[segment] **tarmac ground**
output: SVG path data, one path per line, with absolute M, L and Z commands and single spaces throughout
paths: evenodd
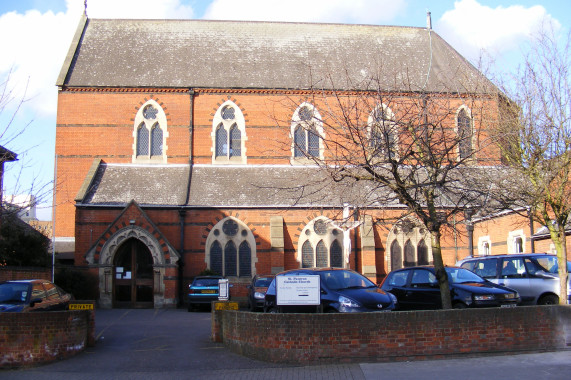
M 69 359 L 35 367 L 0 371 L 0 378 L 5 379 L 173 379 L 249 379 L 329 379 L 428 379 L 451 380 L 484 379 L 488 380 L 563 379 L 571 377 L 571 350 L 554 352 L 529 353 L 513 355 L 463 357 L 451 359 L 380 363 L 367 363 L 303 366 L 262 362 L 238 355 L 226 349 L 222 344 L 210 341 L 211 315 L 207 310 L 189 313 L 184 309 L 158 309 L 154 310 L 120 309 L 96 309 L 96 345 Z

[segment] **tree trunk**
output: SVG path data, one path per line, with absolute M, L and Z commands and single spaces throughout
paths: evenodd
M 435 231 L 430 231 L 431 235 L 432 252 L 434 261 L 434 265 L 440 289 L 442 305 L 442 309 L 450 309 L 452 308 L 450 291 L 447 273 L 444 268 L 444 265 L 442 255 L 440 239 L 441 239 L 441 235 L 440 230 Z
M 554 224 L 548 224 L 548 228 L 557 253 L 558 273 L 560 281 L 559 304 L 567 305 L 567 299 L 568 295 L 567 288 L 568 275 L 567 268 L 567 258 L 566 243 L 565 228 Z

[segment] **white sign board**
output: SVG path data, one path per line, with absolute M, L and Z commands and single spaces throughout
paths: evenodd
M 278 306 L 285 305 L 320 305 L 320 277 L 317 275 L 308 275 L 288 276 L 276 276 L 276 303 Z
M 229 288 L 229 283 L 228 279 L 219 279 L 219 295 L 218 299 L 221 300 L 228 300 L 229 298 L 228 292 Z

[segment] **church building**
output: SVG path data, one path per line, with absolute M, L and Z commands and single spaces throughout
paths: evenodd
M 254 274 L 268 274 L 299 267 L 327 266 L 351 268 L 379 283 L 392 268 L 433 262 L 430 235 L 400 204 L 370 203 L 362 210 L 362 195 L 370 191 L 366 184 L 352 185 L 333 181 L 308 158 L 328 155 L 322 137 L 332 133 L 325 124 L 308 122 L 327 112 L 327 101 L 315 101 L 315 92 L 361 94 L 355 83 L 382 70 L 384 91 L 405 99 L 421 92 L 447 98 L 454 111 L 448 122 L 453 132 L 475 135 L 493 124 L 465 101 L 468 93 L 486 98 L 478 104 L 497 116 L 499 104 L 495 96 L 466 86 L 466 78 L 479 78 L 483 75 L 430 28 L 363 25 L 186 20 L 139 20 L 93 19 L 82 17 L 57 81 L 58 97 L 56 136 L 57 161 L 54 233 L 57 241 L 75 241 L 74 265 L 99 277 L 99 307 L 176 307 L 184 302 L 186 289 L 192 278 L 207 270 L 230 279 L 232 299 L 244 300 L 247 284 Z M 469 254 L 465 227 L 459 220 L 455 230 L 443 237 L 443 256 L 447 265 Z M 400 112 L 386 104 L 373 104 L 368 117 Z M 477 150 L 478 139 L 474 138 L 458 155 Z M 476 156 L 475 162 L 484 166 L 489 158 Z

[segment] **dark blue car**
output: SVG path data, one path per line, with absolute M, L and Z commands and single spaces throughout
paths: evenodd
M 382 289 L 395 295 L 398 300 L 399 310 L 413 310 L 438 309 L 442 308 L 440 289 L 435 273 L 434 267 L 430 266 L 404 268 L 390 272 L 381 285 Z M 513 307 L 520 303 L 521 299 L 517 291 L 492 283 L 465 269 L 457 267 L 445 267 L 449 282 L 452 304 L 453 308 L 482 307 Z
M 320 275 L 320 306 L 276 305 L 276 278 L 272 281 L 266 293 L 264 308 L 264 312 L 313 312 L 317 311 L 328 312 L 365 312 L 394 310 L 396 306 L 396 299 L 393 295 L 382 290 L 374 283 L 364 276 L 352 270 L 339 268 L 306 268 L 291 270 L 279 273 L 275 277 L 286 276 Z
M 72 297 L 72 296 L 51 282 L 46 280 L 36 279 L 31 280 L 19 280 L 0 282 L 0 312 L 18 312 L 47 311 L 66 310 Z

